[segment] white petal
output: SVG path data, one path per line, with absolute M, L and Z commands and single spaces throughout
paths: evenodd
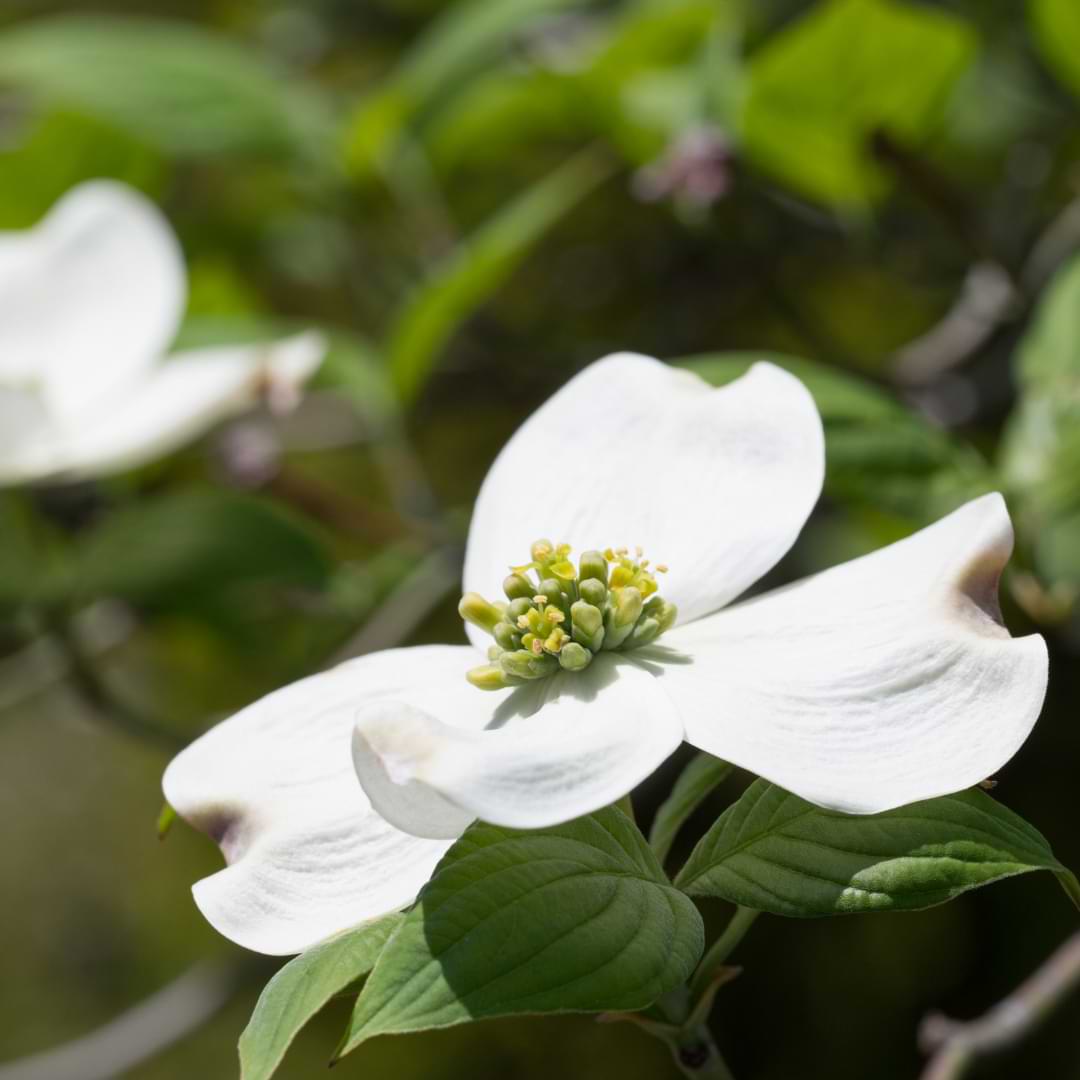
M 642 669 L 602 654 L 583 672 L 558 674 L 507 694 L 490 695 L 468 687 L 468 693 L 441 700 L 404 695 L 372 701 L 359 713 L 353 745 L 356 772 L 373 804 L 386 819 L 419 835 L 442 837 L 447 807 L 507 827 L 538 828 L 567 821 L 611 803 L 629 792 L 675 750 L 682 740 L 681 721 L 651 675 Z
M 73 188 L 33 230 L 0 233 L 0 381 L 39 386 L 52 413 L 68 417 L 95 402 L 103 402 L 158 361 L 175 333 L 187 298 L 183 257 L 168 223 L 155 205 L 134 190 L 114 182 L 94 181 Z
M 686 627 L 677 627 L 664 638 L 677 662 L 662 662 L 663 649 L 641 650 L 658 661 L 659 682 L 681 710 L 691 744 L 755 772 L 821 806 L 854 813 L 872 813 L 967 788 L 994 774 L 1021 746 L 1040 712 L 1047 681 L 1047 650 L 1041 636 L 1013 639 L 1000 623 L 996 583 L 1012 548 L 1012 528 L 1001 496 L 988 494 L 901 542 Z
M 777 562 L 793 543 L 821 491 L 824 463 L 822 426 L 811 396 L 797 379 L 771 364 L 757 363 L 743 378 L 716 390 L 695 375 L 638 355 L 618 354 L 593 364 L 559 391 L 520 428 L 496 459 L 479 493 L 469 537 L 464 574 L 465 588 L 496 600 L 509 565 L 528 561 L 529 544 L 542 537 L 572 544 L 575 550 L 641 545 L 649 558 L 671 568 L 661 582 L 663 595 L 679 605 L 681 622 L 699 618 L 735 598 Z M 470 627 L 471 640 L 480 645 L 481 635 Z
M 71 424 L 50 430 L 24 445 L 22 454 L 14 454 L 0 462 L 0 481 L 102 475 L 128 468 L 170 453 L 226 417 L 249 408 L 264 395 L 272 402 L 295 396 L 301 383 L 317 368 L 325 352 L 325 342 L 319 333 L 308 332 L 275 343 L 207 348 L 175 354 L 132 386 L 123 397 L 90 415 L 75 417 Z
M 459 680 L 478 655 L 468 647 L 431 646 L 375 653 L 281 689 L 220 724 L 179 754 L 167 768 L 163 783 L 166 798 L 179 813 L 218 842 L 230 866 L 194 886 L 195 899 L 206 918 L 226 937 L 252 950 L 275 955 L 296 953 L 343 929 L 409 905 L 450 842 L 419 839 L 396 830 L 375 813 L 357 781 L 350 756 L 350 738 L 359 708 L 374 696 L 399 693 L 418 684 L 433 688 Z

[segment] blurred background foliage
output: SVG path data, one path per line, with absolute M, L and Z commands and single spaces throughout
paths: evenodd
M 686 364 L 719 384 L 769 356 L 807 381 L 826 419 L 829 467 L 825 501 L 771 584 L 820 568 L 902 536 L 986 489 L 1007 493 L 1019 536 L 1002 597 L 1013 632 L 1042 631 L 1052 643 L 1051 694 L 1043 720 L 996 792 L 1044 831 L 1064 863 L 1080 866 L 1076 832 L 1080 621 L 1080 13 L 1076 0 L 455 0 L 7 0 L 0 9 L 0 229 L 30 226 L 76 181 L 109 175 L 139 187 L 160 202 L 182 237 L 192 281 L 182 344 L 217 342 L 316 324 L 333 335 L 333 351 L 300 410 L 281 423 L 259 413 L 231 423 L 174 457 L 108 482 L 3 493 L 0 503 L 0 808 L 4 822 L 0 1059 L 15 1061 L 85 1034 L 200 963 L 180 1014 L 202 999 L 212 1019 L 125 1075 L 142 1080 L 234 1075 L 234 1042 L 273 963 L 244 959 L 202 924 L 187 886 L 219 865 L 213 845 L 179 827 L 162 849 L 154 835 L 160 771 L 173 748 L 253 697 L 343 657 L 408 641 L 462 639 L 453 604 L 469 508 L 487 465 L 518 421 L 587 361 L 625 347 Z M 746 973 L 720 996 L 715 1023 L 738 1077 L 910 1078 L 920 1067 L 914 1028 L 930 1007 L 970 1016 L 1003 995 L 1067 934 L 1072 916 L 1052 882 L 1032 874 L 922 914 L 759 924 L 739 954 Z M 575 1019 L 503 1022 L 372 1044 L 337 1068 L 343 1077 L 673 1076 L 663 1048 L 631 1029 Z M 1074 1002 L 1035 1041 L 985 1074 L 1080 1077 Z M 303 1035 L 281 1075 L 317 1076 L 343 1022 L 335 1013 Z M 553 498 L 588 472 L 571 447 L 538 468 L 525 497 Z M 683 759 L 647 783 L 638 800 L 647 819 Z M 67 1075 L 53 1071 L 0 1065 L 2 1080 Z M 702 812 L 715 815 L 736 789 L 732 781 Z

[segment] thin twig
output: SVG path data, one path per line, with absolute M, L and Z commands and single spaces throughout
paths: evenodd
M 243 968 L 236 964 L 202 962 L 194 966 L 175 980 L 96 1030 L 63 1045 L 0 1066 L 0 1080 L 111 1080 L 155 1056 L 211 1019 L 227 1002 L 242 983 Z
M 1016 1045 L 1025 1038 L 1080 985 L 1080 931 L 1070 938 L 1033 974 L 1013 992 L 977 1020 L 962 1023 L 937 1013 L 927 1016 L 920 1027 L 919 1040 L 921 1048 L 934 1054 L 922 1075 L 922 1080 L 959 1080 L 981 1059 Z

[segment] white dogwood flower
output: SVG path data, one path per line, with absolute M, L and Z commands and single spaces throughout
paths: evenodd
M 0 232 L 0 483 L 9 484 L 95 476 L 118 471 L 167 454 L 231 413 L 250 407 L 261 397 L 287 404 L 321 361 L 325 346 L 318 334 L 307 333 L 274 343 L 207 348 L 166 355 L 186 306 L 186 278 L 182 254 L 167 221 L 153 204 L 133 189 L 112 181 L 90 181 L 70 190 L 38 225 L 28 230 Z
M 475 817 L 512 827 L 544 827 L 593 811 L 629 792 L 685 740 L 828 808 L 868 814 L 971 786 L 996 771 L 1022 745 L 1046 693 L 1047 653 L 1040 636 L 1012 639 L 1001 624 L 995 590 L 1013 538 L 1001 496 L 985 495 L 903 541 L 775 592 L 729 606 L 788 551 L 819 496 L 825 466 L 821 423 L 810 395 L 796 378 L 765 362 L 721 390 L 648 358 L 619 354 L 587 368 L 533 415 L 502 450 L 480 491 L 467 546 L 462 609 L 472 644 L 397 649 L 362 658 L 278 692 L 214 729 L 175 759 L 165 775 L 165 794 L 179 813 L 218 838 L 231 865 L 196 886 L 196 898 L 210 921 L 229 937 L 264 952 L 294 952 L 336 931 L 408 903 L 448 845 Z

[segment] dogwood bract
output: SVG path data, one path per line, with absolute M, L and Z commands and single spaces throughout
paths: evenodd
M 322 360 L 324 345 L 318 334 L 307 333 L 274 343 L 207 348 L 164 356 L 179 326 L 186 302 L 186 279 L 182 254 L 169 225 L 154 205 L 133 189 L 111 181 L 91 181 L 70 190 L 35 228 L 0 233 L 0 483 L 10 484 L 101 475 L 130 467 L 170 452 L 231 413 L 247 408 L 263 395 L 287 405 Z
M 196 899 L 211 922 L 226 935 L 261 952 L 295 952 L 336 931 L 408 904 L 454 837 L 475 817 L 511 827 L 541 827 L 574 818 L 618 799 L 656 768 L 684 739 L 827 808 L 867 814 L 965 788 L 992 774 L 1018 749 L 1037 718 L 1045 692 L 1048 654 L 1040 636 L 1012 639 L 1001 624 L 995 589 L 1013 539 L 1001 496 L 985 495 L 901 542 L 793 585 L 728 607 L 790 548 L 820 494 L 824 465 L 822 425 L 809 393 L 796 378 L 764 362 L 721 390 L 646 357 L 618 354 L 579 374 L 524 424 L 497 458 L 481 489 L 470 530 L 464 576 L 470 645 L 406 647 L 361 658 L 272 694 L 210 732 L 172 762 L 165 776 L 165 795 L 180 813 L 218 839 L 231 865 L 195 886 Z

